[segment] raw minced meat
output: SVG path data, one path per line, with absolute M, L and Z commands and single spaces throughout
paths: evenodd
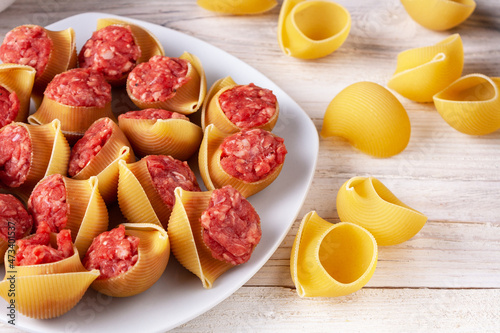
M 119 116 L 119 119 L 148 119 L 152 120 L 165 119 L 180 119 L 189 121 L 189 118 L 184 115 L 179 113 L 161 109 L 155 109 L 149 108 L 151 109 L 146 109 L 138 111 L 130 111 L 126 113 Z
M 55 76 L 53 80 L 49 83 L 44 93 L 45 97 L 65 105 L 77 107 L 103 107 L 111 101 L 111 87 L 102 74 L 96 71 L 89 69 L 76 68 L 62 73 Z
M 83 264 L 87 270 L 100 269 L 100 275 L 97 279 L 103 279 L 115 277 L 126 272 L 135 265 L 138 259 L 138 248 L 140 240 L 138 237 L 125 235 L 125 226 L 121 225 L 116 228 L 101 234 L 94 239 L 83 260 Z
M 251 83 L 248 85 L 239 85 L 225 91 L 220 95 L 218 99 L 221 109 L 229 120 L 239 128 L 245 129 L 257 127 L 267 123 L 276 112 L 277 104 L 277 99 L 271 90 L 262 88 Z
M 217 189 L 212 192 L 208 208 L 201 215 L 200 220 L 203 230 L 203 238 L 204 242 L 211 251 L 213 257 L 219 260 L 235 265 L 241 264 L 247 262 L 250 258 L 254 248 L 259 243 L 261 236 L 260 219 L 257 213 L 251 204 L 236 190 L 230 186 L 225 186 L 220 189 Z
M 62 176 L 58 174 L 54 174 L 45 178 L 39 182 L 33 191 L 28 201 L 28 211 L 32 214 L 37 231 L 46 228 L 52 232 L 58 232 L 65 228 L 67 223 L 70 210 L 70 206 L 67 202 L 66 187 Z
M 8 32 L 0 48 L 0 59 L 5 63 L 14 63 L 33 67 L 36 71 L 36 78 L 40 77 L 46 69 L 50 56 L 51 51 L 53 44 L 46 31 L 40 26 L 28 26 L 24 25 L 16 28 Z
M 31 229 L 33 224 L 33 220 L 26 210 L 23 204 L 16 198 L 12 195 L 8 194 L 0 194 L 0 237 L 7 241 L 12 238 L 12 234 L 16 240 L 25 236 Z M 13 226 L 14 230 L 11 230 Z
M 145 157 L 148 170 L 151 176 L 154 187 L 165 204 L 172 210 L 175 200 L 174 190 L 177 186 L 187 191 L 201 191 L 194 174 L 187 163 L 188 162 L 177 160 L 170 156 L 160 155 L 152 155 Z
M 41 232 L 37 232 L 34 236 L 28 239 L 22 239 L 15 242 L 18 247 L 16 254 L 15 265 L 20 266 L 44 264 L 56 262 L 72 256 L 74 253 L 70 229 L 66 229 L 60 231 L 57 235 L 57 250 L 50 245 L 50 234 L 45 230 Z
M 31 164 L 32 147 L 31 140 L 28 130 L 23 126 L 16 124 L 11 124 L 0 129 L 0 182 L 9 187 L 19 187 L 25 182 L 29 172 Z
M 149 61 L 138 65 L 133 69 L 129 75 L 127 83 L 128 89 L 132 96 L 144 102 L 150 102 L 165 101 L 174 97 L 176 91 L 191 79 L 187 77 L 188 69 L 188 61 L 181 59 L 157 55 L 152 57 Z
M 135 66 L 137 61 L 141 55 L 141 49 L 135 42 L 132 32 L 129 26 L 121 26 L 111 25 L 94 32 L 91 37 L 85 44 L 79 54 L 79 67 L 84 68 L 89 68 L 101 72 L 107 80 L 120 80 L 123 76 L 128 74 Z
M 220 163 L 224 171 L 230 175 L 245 182 L 255 182 L 265 178 L 279 166 L 284 163 L 285 157 L 287 151 L 282 138 L 274 136 L 269 132 L 261 129 L 251 129 L 242 131 L 226 137 L 220 146 L 222 151 Z
M 5 88 L 0 86 L 0 128 L 9 124 L 15 120 L 19 112 L 20 102 L 17 95 L 15 91 L 10 92 Z
M 113 132 L 112 120 L 108 118 L 101 118 L 89 127 L 82 138 L 78 140 L 71 150 L 71 154 L 69 162 L 68 174 L 71 178 L 77 174 L 88 165 L 91 161 L 101 150 L 108 141 Z

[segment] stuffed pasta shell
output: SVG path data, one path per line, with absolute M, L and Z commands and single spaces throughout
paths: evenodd
M 34 82 L 36 70 L 29 66 L 13 64 L 0 64 L 0 128 L 14 122 L 25 122 L 28 116 L 30 104 L 30 98 Z

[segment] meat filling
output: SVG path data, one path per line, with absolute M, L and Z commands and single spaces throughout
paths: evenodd
M 25 182 L 29 172 L 31 164 L 32 147 L 29 133 L 25 127 L 15 124 L 11 124 L 0 129 L 0 182 L 9 187 L 19 187 Z
M 22 203 L 15 197 L 9 194 L 0 194 L 0 237 L 7 241 L 12 238 L 12 234 L 16 240 L 24 237 L 31 229 L 33 224 L 33 220 L 26 210 Z
M 15 91 L 10 93 L 6 88 L 0 86 L 0 128 L 9 124 L 13 122 L 16 118 L 19 112 L 20 102 L 17 95 Z
M 153 109 L 149 108 L 151 109 L 146 109 L 138 111 L 130 111 L 126 113 L 119 116 L 119 119 L 148 119 L 152 120 L 165 119 L 180 119 L 189 121 L 189 118 L 184 115 L 179 113 L 161 109 Z
M 15 265 L 20 266 L 44 264 L 56 262 L 72 256 L 74 254 L 73 245 L 71 237 L 71 232 L 68 228 L 58 233 L 57 238 L 57 250 L 50 245 L 50 234 L 47 232 L 38 232 L 32 237 L 28 239 L 22 239 L 15 242 L 18 247 L 16 254 Z

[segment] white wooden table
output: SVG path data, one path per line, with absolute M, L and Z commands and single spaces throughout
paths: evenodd
M 226 332 L 291 331 L 312 332 L 329 331 L 407 332 L 419 331 L 500 332 L 500 131 L 481 137 L 468 136 L 455 131 L 444 122 L 431 104 L 417 104 L 397 95 L 408 111 L 412 127 L 411 141 L 403 153 L 388 159 L 375 159 L 353 150 L 347 142 L 339 138 L 322 139 L 315 178 L 298 218 L 285 240 L 266 265 L 243 287 L 222 303 L 206 313 L 178 328 L 173 332 Z M 463 39 L 465 54 L 464 75 L 477 72 L 492 76 L 500 76 L 500 2 L 496 0 L 478 0 L 477 10 L 464 24 L 447 32 L 433 32 L 418 25 L 409 17 L 398 0 L 373 1 L 367 0 L 339 0 L 352 14 L 352 29 L 346 42 L 338 51 L 322 59 L 305 61 L 287 57 L 279 50 L 276 35 L 280 4 L 268 13 L 256 16 L 225 16 L 206 11 L 196 5 L 195 0 L 142 1 L 92 0 L 17 0 L 10 8 L 0 14 L 0 37 L 17 25 L 28 23 L 46 25 L 71 15 L 91 11 L 105 12 L 148 21 L 192 35 L 227 51 L 264 73 L 300 104 L 320 130 L 324 112 L 331 99 L 347 85 L 364 80 L 375 82 L 385 86 L 395 69 L 397 54 L 406 49 L 434 44 L 452 33 L 459 33 Z M 402 245 L 379 248 L 379 260 L 374 276 L 365 288 L 351 295 L 343 297 L 302 299 L 297 296 L 289 272 L 290 251 L 301 217 L 311 210 L 316 210 L 321 217 L 333 222 L 339 221 L 335 206 L 336 194 L 341 184 L 352 176 L 376 176 L 404 202 L 427 215 L 429 220 L 419 234 Z M 0 331 L 19 332 L 15 327 L 0 324 Z

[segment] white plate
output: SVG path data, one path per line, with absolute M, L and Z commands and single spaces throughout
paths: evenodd
M 216 280 L 212 289 L 206 291 L 197 277 L 183 268 L 172 256 L 164 274 L 154 286 L 145 292 L 136 296 L 127 298 L 111 298 L 89 290 L 78 304 L 68 313 L 58 318 L 49 320 L 36 320 L 27 318 L 17 313 L 16 326 L 30 331 L 45 332 L 98 332 L 102 331 L 139 332 L 164 332 L 188 321 L 207 311 L 232 294 L 250 279 L 266 262 L 278 247 L 286 235 L 296 218 L 303 203 L 313 178 L 318 152 L 319 141 L 316 129 L 309 117 L 288 95 L 260 72 L 233 56 L 201 40 L 164 27 L 146 22 L 100 13 L 84 13 L 64 19 L 46 27 L 52 30 L 60 30 L 72 27 L 76 33 L 78 51 L 95 30 L 97 19 L 107 17 L 116 17 L 139 25 L 147 29 L 157 36 L 164 47 L 168 56 L 179 57 L 185 50 L 199 57 L 206 72 L 208 88 L 217 79 L 230 75 L 237 83 L 246 84 L 252 82 L 258 85 L 272 90 L 280 103 L 280 116 L 273 133 L 284 138 L 288 152 L 283 169 L 276 181 L 263 191 L 251 197 L 250 201 L 261 217 L 262 237 L 251 258 L 246 264 L 231 269 Z M 6 321 L 6 302 L 0 298 L 0 320 Z

